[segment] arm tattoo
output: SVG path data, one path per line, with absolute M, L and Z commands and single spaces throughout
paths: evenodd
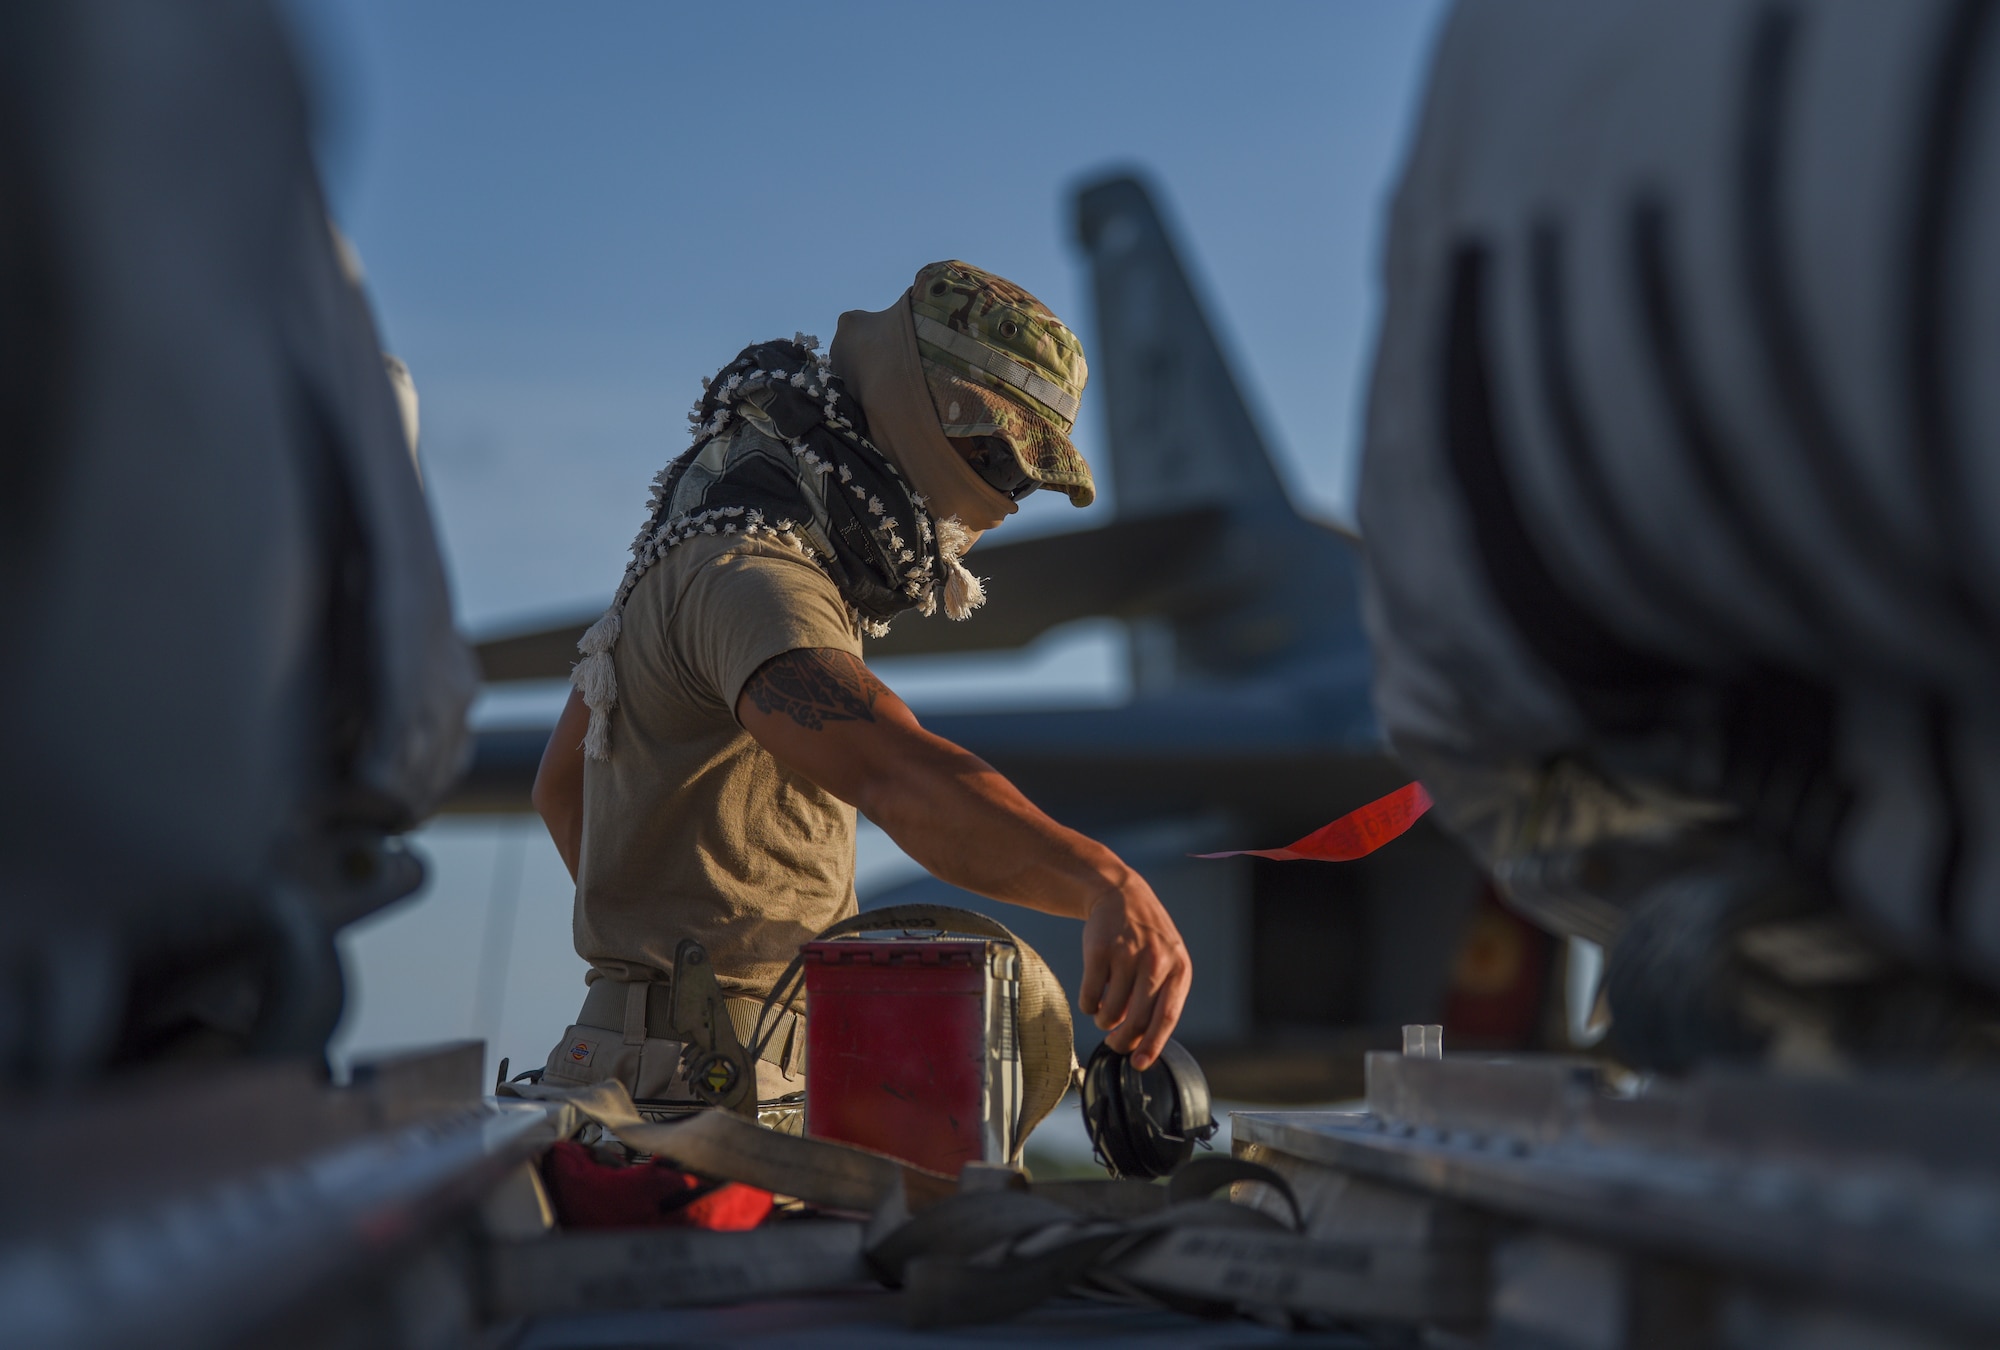
M 783 712 L 807 730 L 821 731 L 828 722 L 875 721 L 874 704 L 886 688 L 857 657 L 843 651 L 817 648 L 794 650 L 768 661 L 754 673 L 744 690 L 758 709 L 766 714 Z

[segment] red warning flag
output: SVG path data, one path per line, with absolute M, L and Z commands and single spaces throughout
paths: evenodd
M 1432 799 L 1420 782 L 1413 782 L 1343 816 L 1283 848 L 1238 850 L 1194 855 L 1206 859 L 1252 856 L 1276 860 L 1351 861 L 1365 856 L 1405 833 L 1432 805 Z

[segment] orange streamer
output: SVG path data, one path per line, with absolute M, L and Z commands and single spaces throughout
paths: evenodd
M 1405 833 L 1432 805 L 1432 799 L 1420 782 L 1413 782 L 1343 816 L 1283 848 L 1238 850 L 1192 855 L 1208 859 L 1250 856 L 1276 860 L 1350 861 L 1364 857 Z

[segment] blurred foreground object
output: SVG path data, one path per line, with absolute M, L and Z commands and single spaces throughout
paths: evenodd
M 547 1227 L 527 1160 L 554 1136 L 541 1108 L 480 1105 L 483 1051 L 477 1043 L 355 1068 L 352 1087 L 329 1087 L 324 1052 L 344 999 L 334 931 L 418 886 L 423 869 L 394 839 L 433 810 L 460 770 L 473 665 L 453 629 L 440 560 L 367 305 L 338 260 L 307 144 L 306 116 L 280 28 L 261 4 L 62 1 L 0 7 L 0 703 L 12 717 L 0 781 L 0 1183 L 13 1200 L 0 1217 L 0 1342 L 33 1346 L 446 1345 L 472 1320 L 466 1248 L 482 1196 L 494 1232 Z
M 2000 439 L 2000 153 L 1994 7 L 1968 3 L 1757 5 L 1708 1 L 1674 6 L 1467 5 L 1448 24 L 1389 232 L 1387 308 L 1373 379 L 1361 497 L 1380 713 L 1396 747 L 1516 905 L 1553 930 L 1607 945 L 1613 1041 L 1637 1064 L 1680 1069 L 1707 1055 L 1774 1053 L 1793 1062 L 1971 1058 L 1991 1053 L 2000 963 Z
M 85 1080 L 123 1062 L 250 1053 L 320 1056 L 342 1006 L 333 930 L 416 887 L 422 870 L 391 838 L 429 814 L 459 773 L 474 667 L 455 632 L 436 545 L 366 304 L 338 261 L 309 152 L 305 111 L 280 28 L 261 5 L 48 3 L 10 6 L 0 16 L 0 639 L 0 701 L 13 719 L 0 776 L 0 1063 L 11 1083 Z

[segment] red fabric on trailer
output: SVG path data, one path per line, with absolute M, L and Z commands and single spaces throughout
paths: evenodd
M 1365 856 L 1405 833 L 1432 805 L 1432 799 L 1420 782 L 1413 782 L 1343 816 L 1283 848 L 1238 850 L 1192 855 L 1207 859 L 1251 856 L 1277 860 L 1351 861 Z

